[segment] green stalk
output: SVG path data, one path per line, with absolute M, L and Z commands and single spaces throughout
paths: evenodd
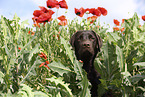
M 22 80 L 20 83 L 21 85 L 24 81 L 29 75 L 31 71 L 34 67 L 38 58 L 38 55 L 34 63 L 31 67 L 26 75 Z
M 17 65 L 16 68 L 16 74 L 18 74 L 18 70 L 20 65 L 18 62 L 18 59 L 17 59 L 16 60 Z M 15 43 L 15 49 L 16 59 L 18 56 L 18 54 L 16 53 L 18 53 L 17 49 L 17 45 Z M 17 76 L 16 80 L 17 78 L 17 82 L 19 86 L 19 78 Z

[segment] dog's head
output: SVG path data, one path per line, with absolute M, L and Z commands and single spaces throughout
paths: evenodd
M 99 52 L 102 45 L 102 39 L 98 36 L 100 35 L 95 34 L 97 33 L 91 30 L 81 30 L 83 31 L 78 31 L 75 33 L 74 34 L 71 38 L 70 41 L 70 43 L 75 51 L 76 56 L 78 60 L 83 60 L 81 61 L 91 58 L 93 56 L 97 56 L 95 55 Z

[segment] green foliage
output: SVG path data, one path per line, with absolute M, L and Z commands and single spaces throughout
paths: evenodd
M 118 95 L 126 96 L 130 97 L 145 96 L 145 79 L 145 40 L 145 24 L 140 27 L 139 19 L 136 12 L 133 17 L 124 21 L 121 25 L 125 29 L 123 32 L 119 31 L 107 32 L 108 28 L 101 26 L 100 23 L 96 21 L 92 24 L 91 24 L 84 19 L 79 23 L 77 19 L 70 21 L 67 26 L 62 26 L 58 25 L 58 21 L 56 19 L 44 25 L 40 23 L 40 27 L 36 27 L 29 28 L 24 26 L 28 24 L 26 21 L 20 23 L 20 18 L 15 14 L 13 20 L 6 19 L 5 17 L 1 16 L 0 23 L 0 61 L 0 96 L 22 97 L 48 97 L 46 96 L 55 97 L 90 97 L 90 90 L 89 92 L 91 86 L 87 78 L 87 74 L 82 68 L 82 63 L 78 62 L 70 45 L 69 40 L 73 33 L 79 30 L 93 30 L 99 34 L 103 40 L 103 46 L 95 61 L 95 67 L 101 76 L 101 83 L 98 90 L 100 96 L 107 91 L 112 91 L 113 96 L 118 97 Z M 46 64 L 50 69 L 46 68 L 45 66 L 39 67 L 39 65 L 48 60 L 50 64 Z M 48 58 L 45 60 L 38 55 L 42 52 L 45 53 Z M 32 32 L 36 32 L 33 36 Z M 27 32 L 31 31 L 31 33 Z

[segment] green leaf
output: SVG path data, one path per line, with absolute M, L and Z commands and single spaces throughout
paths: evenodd
M 22 87 L 19 91 L 18 94 L 23 94 L 21 93 L 25 92 L 27 93 L 27 97 L 34 97 L 34 93 L 33 93 L 31 88 L 28 86 L 24 84 L 20 84 L 21 88 Z M 25 94 L 26 93 L 24 93 L 24 94 Z
M 138 74 L 136 75 L 135 75 L 130 78 L 132 82 L 136 83 L 142 79 L 145 79 L 145 75 L 142 75 Z
M 24 81 L 29 75 L 33 69 L 36 69 L 34 67 L 36 64 L 38 60 L 38 56 L 35 61 L 34 62 L 34 63 L 28 71 L 28 72 L 25 77 L 24 77 L 20 83 L 22 84 Z
M 108 48 L 109 50 L 108 43 L 109 45 L 108 40 L 104 48 L 104 59 L 105 63 L 104 61 L 107 71 L 107 73 L 110 75 L 111 70 L 110 72 L 110 66 L 109 53 Z
M 125 70 L 124 65 L 124 58 L 123 51 L 120 47 L 116 45 L 116 48 L 117 60 L 119 64 L 120 70 L 122 72 Z
M 17 93 L 21 95 L 21 97 L 29 97 L 25 91 L 20 91 Z
M 37 37 L 35 36 L 33 36 L 31 40 L 26 44 L 25 45 L 23 48 L 22 47 L 18 56 L 22 54 L 25 48 L 30 45 L 32 41 Z
M 10 26 L 11 23 L 5 18 L 3 18 L 4 21 L 6 25 L 10 31 L 13 36 L 14 31 L 11 25 Z
M 87 78 L 87 74 L 84 74 L 84 76 L 80 84 L 81 84 L 83 89 L 82 90 L 80 94 L 80 97 L 90 97 L 91 96 L 89 90 L 88 85 L 89 87 L 89 82 Z
M 145 62 L 137 62 L 139 63 L 135 63 L 134 66 L 136 66 L 145 67 Z
M 20 18 L 18 17 L 16 13 L 15 14 L 13 18 L 13 20 L 17 20 L 15 21 L 19 22 Z
M 22 21 L 21 25 L 21 29 L 22 28 L 26 27 L 24 26 L 25 24 L 29 25 L 28 21 L 30 21 L 28 19 L 24 21 Z
M 10 54 L 10 50 L 7 48 L 7 44 L 5 44 L 5 50 L 6 54 L 10 57 L 13 55 Z
M 3 80 L 4 75 L 5 76 L 0 70 L 0 82 L 4 81 Z
M 77 76 L 77 80 L 81 80 L 83 78 L 83 74 L 81 73 L 83 73 L 82 66 L 83 64 L 76 60 L 74 62 L 74 70 L 77 75 L 76 78 Z
M 141 37 L 140 38 L 139 31 L 134 25 L 132 32 L 133 32 L 133 36 L 135 41 L 139 41 Z
M 39 48 L 40 44 L 39 43 L 37 44 L 36 45 L 30 52 L 30 56 L 29 54 L 28 60 L 30 61 L 34 53 L 35 54 L 39 52 Z
M 64 88 L 66 90 L 70 97 L 73 97 L 71 90 L 69 88 L 69 84 L 68 84 L 64 82 L 62 77 L 57 78 L 53 76 L 54 77 L 48 78 L 45 79 L 51 81 L 49 82 L 53 82 L 57 85 L 55 86 L 61 85 L 62 87 L 60 88 Z
M 58 63 L 54 61 L 55 62 L 53 62 L 47 65 L 55 72 L 58 72 L 62 77 L 64 73 L 67 73 L 72 72 L 70 69 L 59 62 Z
M 62 37 L 60 37 L 61 41 L 61 45 L 62 43 L 64 47 L 66 51 L 66 52 L 70 59 L 73 65 L 74 61 L 73 62 L 74 58 L 73 53 L 68 43 L 68 41 L 67 41 Z
M 72 50 L 71 49 L 71 48 L 68 43 L 65 39 L 61 37 L 61 44 L 63 44 L 67 54 L 68 54 L 69 57 L 74 67 L 74 70 L 77 75 L 77 79 L 79 79 L 83 78 L 82 71 L 82 66 L 75 58 Z
M 62 97 L 59 91 L 58 94 L 57 93 L 56 97 Z
M 132 50 L 130 54 L 128 56 L 126 60 L 127 60 L 127 62 L 131 61 L 131 59 L 132 59 L 136 56 L 137 56 L 138 49 L 134 50 Z
M 40 91 L 34 91 L 34 97 L 50 97 L 50 94 L 49 96 L 46 94 Z
M 104 59 L 103 66 L 104 64 L 105 68 L 103 72 L 102 71 L 102 75 L 103 75 L 105 79 L 110 79 L 112 75 L 113 73 L 114 75 L 113 71 L 114 72 L 118 66 L 117 65 L 117 60 L 116 62 L 117 57 L 115 52 L 116 50 L 114 45 L 113 44 L 112 42 L 111 44 L 107 41 L 104 47 L 103 46 L 104 56 L 103 54 Z
M 109 32 L 107 34 L 109 38 L 109 41 L 117 42 L 120 38 L 117 33 Z
M 144 88 L 140 86 L 136 87 L 136 88 L 140 89 L 145 92 L 145 88 Z

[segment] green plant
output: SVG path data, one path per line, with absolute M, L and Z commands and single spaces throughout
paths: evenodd
M 133 17 L 127 20 L 120 26 L 125 28 L 124 32 L 119 31 L 107 32 L 108 28 L 101 26 L 99 22 L 95 20 L 92 24 L 84 18 L 80 23 L 77 19 L 68 22 L 67 26 L 58 25 L 59 22 L 55 19 L 44 25 L 40 23 L 40 27 L 33 27 L 31 28 L 25 27 L 26 21 L 20 23 L 20 19 L 16 14 L 12 20 L 7 19 L 1 15 L 0 24 L 0 62 L 0 96 L 22 96 L 27 97 L 39 96 L 62 97 L 66 96 L 67 97 L 90 97 L 90 84 L 86 76 L 86 72 L 82 68 L 82 63 L 78 62 L 75 57 L 74 53 L 69 43 L 69 40 L 73 33 L 79 30 L 93 30 L 99 34 L 103 40 L 103 46 L 95 61 L 95 66 L 97 70 L 101 75 L 101 83 L 99 87 L 99 94 L 101 95 L 107 91 L 111 91 L 114 96 L 134 97 L 139 96 L 145 96 L 145 82 L 144 84 L 145 74 L 144 70 L 145 68 L 145 39 L 145 24 L 140 27 L 139 20 L 136 12 Z M 39 55 L 42 51 L 47 57 L 47 58 L 40 57 Z M 43 67 L 38 67 L 43 63 L 45 63 Z M 47 60 L 50 64 L 45 64 Z M 45 67 L 46 65 L 51 69 Z

